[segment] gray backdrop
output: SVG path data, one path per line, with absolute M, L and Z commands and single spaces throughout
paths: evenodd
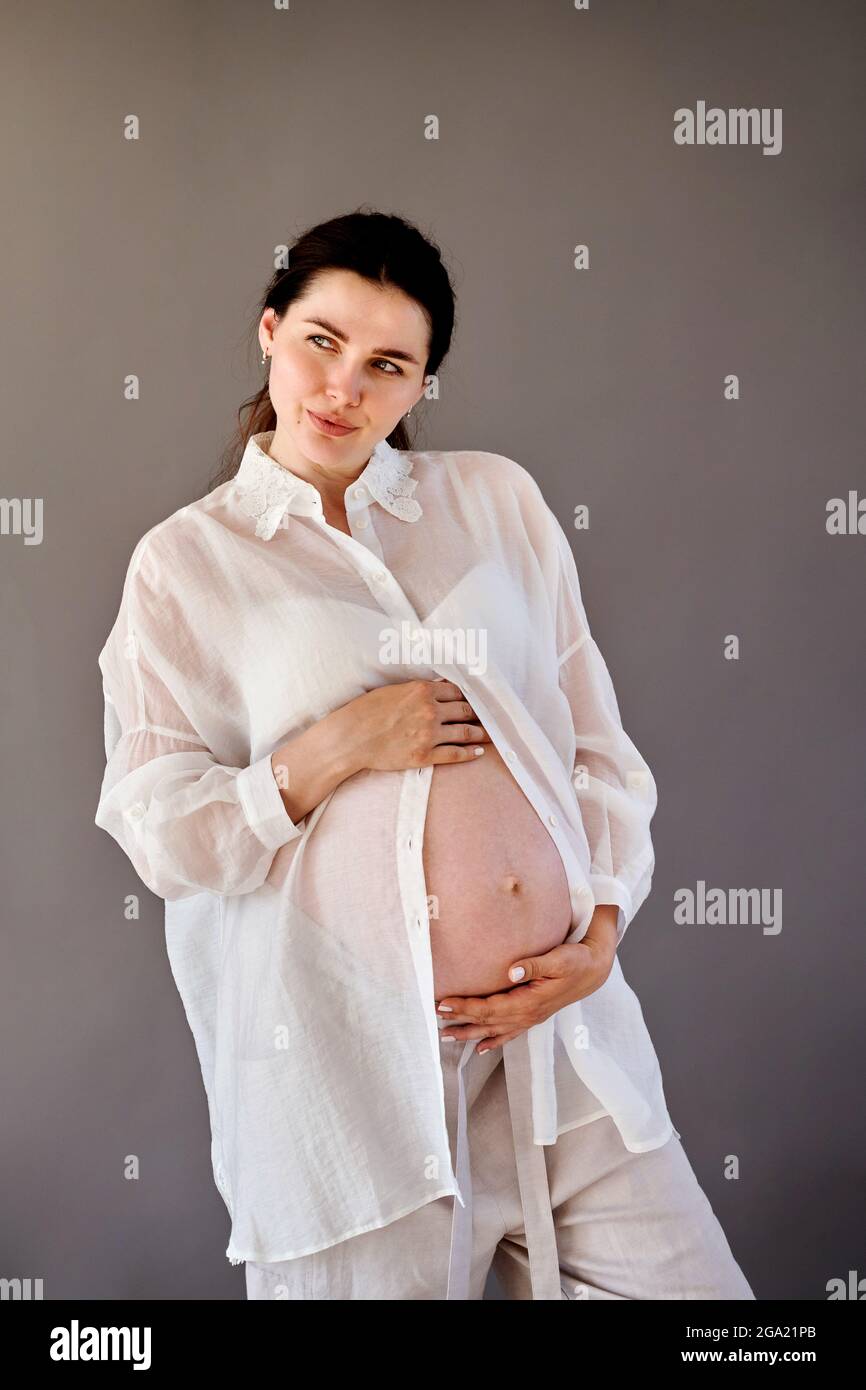
M 262 378 L 246 330 L 278 245 L 309 224 L 365 203 L 410 217 L 441 241 L 457 281 L 459 326 L 437 401 L 424 404 L 418 446 L 503 451 L 530 469 L 573 541 L 591 624 L 611 670 L 625 724 L 658 779 L 655 885 L 620 949 L 660 1057 L 671 1116 L 758 1299 L 826 1299 L 828 1280 L 863 1274 L 864 534 L 828 534 L 828 501 L 863 491 L 864 11 L 857 3 L 634 3 L 496 2 L 265 3 L 164 3 L 14 8 L 4 18 L 3 148 L 6 198 L 3 496 L 44 499 L 41 543 L 4 521 L 2 581 L 5 816 L 0 1276 L 43 1277 L 45 1298 L 244 1298 L 244 1271 L 225 1260 L 229 1218 L 211 1178 L 206 1104 L 192 1039 L 165 955 L 162 908 L 93 819 L 104 764 L 98 652 L 113 621 L 131 548 L 146 529 L 206 489 L 240 402 Z M 674 111 L 699 105 L 783 110 L 782 147 L 674 143 Z M 674 894 L 697 886 L 782 890 L 782 930 L 676 922 Z M 141 921 L 123 917 L 127 893 L 141 893 Z M 141 376 L 141 400 L 124 400 L 125 374 Z M 123 1179 L 126 1154 L 141 1158 L 141 1180 Z M 572 530 L 574 507 L 589 505 L 590 529 Z M 141 118 L 140 140 L 122 138 L 128 114 Z M 589 268 L 574 269 L 574 247 L 589 247 Z M 739 1157 L 739 1179 L 724 1178 L 725 1156 Z M 727 375 L 737 374 L 740 398 L 725 399 Z M 725 659 L 727 636 L 739 637 L 739 660 Z M 424 138 L 429 115 L 439 117 L 439 140 Z

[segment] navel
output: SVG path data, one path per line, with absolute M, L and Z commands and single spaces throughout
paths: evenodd
M 515 894 L 519 892 L 521 887 L 520 881 L 514 874 L 507 874 L 503 882 L 503 886 L 506 892 Z

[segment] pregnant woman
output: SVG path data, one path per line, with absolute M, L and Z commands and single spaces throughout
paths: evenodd
M 149 530 L 133 550 L 116 619 L 101 653 L 107 762 L 96 817 L 164 905 L 168 956 L 194 1036 L 209 1106 L 213 1176 L 231 1217 L 228 1260 L 245 1264 L 250 1299 L 480 1299 L 491 1267 L 513 1299 L 753 1299 L 669 1116 L 655 1052 L 616 951 L 651 886 L 655 780 L 623 728 L 607 668 L 590 632 L 570 545 L 529 471 L 500 453 L 411 449 L 403 420 L 425 392 L 432 394 L 453 333 L 454 292 L 437 248 L 404 219 L 357 211 L 304 232 L 268 285 L 255 322 L 268 380 L 240 411 L 241 435 L 208 492 Z

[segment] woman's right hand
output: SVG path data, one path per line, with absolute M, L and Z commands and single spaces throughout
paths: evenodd
M 345 736 L 350 746 L 350 760 L 354 766 L 375 770 L 396 771 L 436 764 L 462 762 L 476 757 L 491 740 L 460 688 L 450 680 L 417 680 L 382 685 L 350 701 L 340 712 L 345 721 Z

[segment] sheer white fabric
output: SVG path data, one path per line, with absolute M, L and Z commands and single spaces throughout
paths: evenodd
M 652 773 L 623 728 L 608 669 L 590 632 L 570 544 L 531 475 L 512 459 L 483 451 L 399 452 L 382 441 L 345 497 L 351 537 L 326 523 L 318 490 L 269 458 L 269 431 L 250 439 L 236 477 L 154 526 L 134 547 L 116 620 L 101 652 L 107 762 L 95 821 L 119 843 L 142 882 L 165 901 L 166 948 L 198 1050 L 209 1110 L 214 1178 L 232 1219 L 228 1260 L 277 1261 L 311 1253 L 458 1191 L 445 1122 L 422 853 L 425 811 L 433 768 L 358 773 L 344 781 L 297 825 L 285 811 L 269 757 L 283 742 L 347 701 L 385 682 L 445 678 L 461 686 L 561 854 L 573 897 L 572 941 L 584 935 L 596 902 L 617 904 L 619 940 L 649 892 L 654 860 L 649 826 L 657 801 Z M 673 1134 L 658 1063 L 637 999 L 617 960 L 605 986 L 529 1031 L 534 1142 L 550 1145 L 561 1132 L 608 1113 L 633 1152 L 660 1146 Z M 486 661 L 471 660 L 458 643 L 469 630 L 486 638 Z

